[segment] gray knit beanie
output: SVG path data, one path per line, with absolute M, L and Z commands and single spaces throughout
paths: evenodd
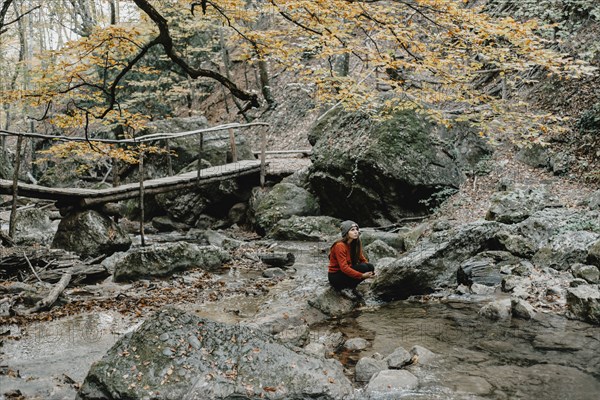
M 358 224 L 355 222 L 350 220 L 346 220 L 341 223 L 340 228 L 341 233 L 342 237 L 346 236 L 346 235 L 353 226 L 357 226 L 358 228 Z

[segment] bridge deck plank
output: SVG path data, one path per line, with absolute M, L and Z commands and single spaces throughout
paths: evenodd
M 89 205 L 121 200 L 136 197 L 139 192 L 139 182 L 131 183 L 112 188 L 98 189 L 66 188 L 55 188 L 18 182 L 18 192 L 20 196 L 60 201 L 66 203 L 77 203 L 81 205 Z M 144 186 L 146 193 L 161 193 L 188 187 L 192 187 L 197 184 L 203 184 L 259 171 L 260 167 L 260 160 L 243 160 L 238 162 L 206 168 L 200 171 L 200 178 L 198 183 L 198 171 L 193 171 L 173 176 L 154 179 L 144 181 Z M 12 180 L 0 180 L 0 194 L 12 194 Z

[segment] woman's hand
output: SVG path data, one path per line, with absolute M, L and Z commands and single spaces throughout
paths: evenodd
M 370 278 L 374 276 L 374 273 L 372 272 L 367 272 L 362 274 L 362 279 L 366 279 Z

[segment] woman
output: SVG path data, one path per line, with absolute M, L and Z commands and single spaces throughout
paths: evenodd
M 337 290 L 348 289 L 354 289 L 364 280 L 374 276 L 374 266 L 369 264 L 362 251 L 362 245 L 359 236 L 359 227 L 355 222 L 347 220 L 341 223 L 340 227 L 342 238 L 334 243 L 330 248 L 328 272 L 328 279 L 331 286 Z

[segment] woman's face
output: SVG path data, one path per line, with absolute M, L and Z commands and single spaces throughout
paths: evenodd
M 357 225 L 353 225 L 349 231 L 348 232 L 348 237 L 353 240 L 354 240 L 358 239 L 359 235 L 359 228 Z

